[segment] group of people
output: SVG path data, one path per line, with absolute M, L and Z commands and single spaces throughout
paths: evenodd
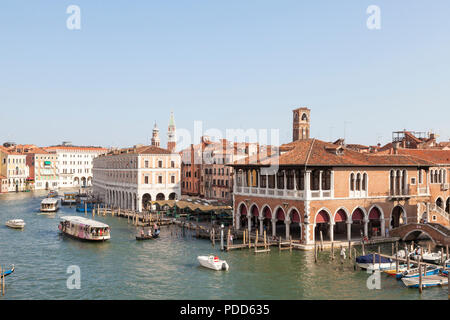
M 158 224 L 154 223 L 153 228 L 153 233 L 151 228 L 148 229 L 147 236 L 151 237 L 155 234 L 157 234 L 159 230 L 157 225 Z M 144 227 L 143 229 L 142 227 L 140 235 L 143 237 L 146 236 L 144 231 Z

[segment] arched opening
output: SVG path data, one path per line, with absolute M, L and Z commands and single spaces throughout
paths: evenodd
M 297 209 L 293 208 L 290 212 L 290 222 L 291 220 L 290 227 L 290 234 L 292 238 L 293 239 L 297 240 L 301 240 L 302 236 L 301 235 L 301 218 L 299 213 Z
M 174 193 L 170 193 L 169 196 L 169 200 L 176 200 L 177 198 L 177 194 L 173 192 Z
M 337 240 L 347 240 L 347 225 L 346 223 L 348 219 L 346 211 L 344 209 L 340 209 L 336 212 L 334 220 L 335 223 L 334 228 L 334 239 Z
M 372 237 L 381 236 L 381 212 L 378 207 L 374 207 L 370 210 L 369 215 L 369 226 L 368 224 L 369 232 L 369 236 Z
M 87 178 L 83 177 L 81 179 L 81 185 L 84 187 L 86 187 L 86 179 Z
M 92 177 L 88 177 L 87 181 L 87 185 L 90 186 L 92 185 Z
M 404 220 L 403 216 L 404 212 L 403 208 L 400 206 L 396 206 L 393 210 L 391 216 L 391 226 L 392 228 L 396 228 L 403 224 L 404 224 Z
M 143 210 L 150 210 L 151 202 L 151 195 L 147 193 L 143 195 L 142 200 L 142 206 Z
M 320 233 L 322 233 L 322 237 L 324 241 L 328 241 L 330 240 L 329 235 L 329 229 L 330 217 L 327 211 L 326 210 L 322 210 L 316 215 L 315 224 L 316 224 L 315 229 L 315 239 L 316 241 L 320 241 Z
M 162 201 L 165 200 L 165 195 L 162 193 L 158 193 L 156 196 L 156 200 L 158 201 Z
M 450 213 L 450 196 L 448 199 L 447 197 L 445 211 L 448 213 Z
M 251 229 L 253 230 L 257 230 L 258 228 L 258 221 L 259 211 L 257 206 L 253 204 L 250 210 L 251 214 Z
M 49 188 L 49 182 L 46 182 L 45 186 L 45 190 L 48 190 Z
M 355 237 L 357 238 L 362 236 L 363 234 L 364 236 L 364 213 L 361 208 L 357 208 L 353 211 L 352 216 L 352 228 L 351 232 L 352 238 Z
M 272 222 L 271 224 L 272 214 L 271 209 L 267 206 L 265 206 L 263 210 L 263 227 L 266 232 L 267 237 L 268 236 L 271 234 L 272 228 Z
M 442 198 L 441 199 L 440 197 L 436 199 L 436 204 L 439 208 L 444 209 L 444 204 Z
M 245 229 L 248 228 L 247 209 L 246 206 L 242 203 L 239 208 L 240 218 L 240 225 L 241 229 Z
M 286 231 L 285 216 L 284 210 L 280 207 L 279 207 L 276 212 L 275 216 L 276 220 L 276 230 L 275 235 L 278 236 L 282 237 L 286 235 Z
M 74 180 L 73 184 L 76 186 L 78 186 L 80 183 L 80 181 L 78 177 L 75 177 Z

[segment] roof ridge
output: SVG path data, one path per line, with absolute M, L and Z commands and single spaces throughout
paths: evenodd
M 314 137 L 310 146 L 310 149 L 309 149 L 307 157 L 305 163 L 305 168 L 308 164 L 308 161 L 310 157 L 314 143 L 316 139 Z

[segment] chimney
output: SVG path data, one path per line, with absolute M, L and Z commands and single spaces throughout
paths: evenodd
M 393 154 L 397 155 L 398 154 L 398 150 L 400 142 L 394 142 L 393 145 Z

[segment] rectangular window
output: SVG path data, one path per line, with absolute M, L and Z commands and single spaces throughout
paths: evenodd
M 145 179 L 145 184 L 149 184 L 149 177 L 147 176 L 145 176 L 145 177 L 144 181 Z
M 158 162 L 158 167 L 161 168 L 163 167 L 163 163 L 160 159 Z
M 149 161 L 147 160 L 145 160 L 145 168 L 149 168 Z
M 164 183 L 162 181 L 162 176 L 158 176 L 158 183 L 160 184 Z
M 171 183 L 174 184 L 175 184 L 175 176 L 171 176 Z

